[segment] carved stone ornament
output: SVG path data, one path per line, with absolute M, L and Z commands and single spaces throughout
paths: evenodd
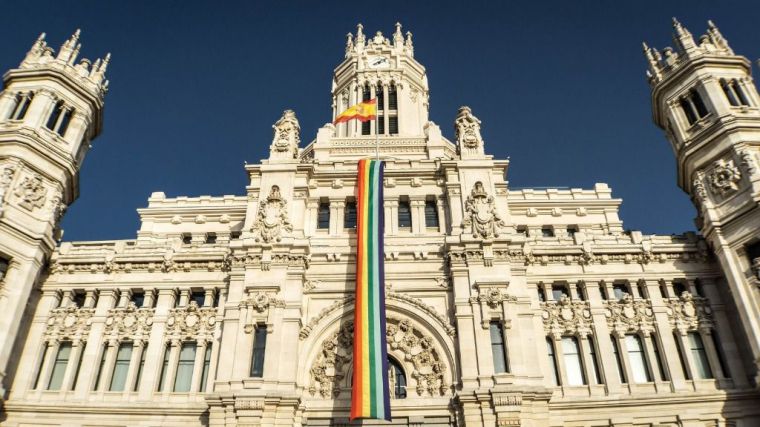
M 265 243 L 270 243 L 274 241 L 281 241 L 282 231 L 291 232 L 293 228 L 288 218 L 287 203 L 283 198 L 277 185 L 273 185 L 268 197 L 260 202 L 256 220 L 251 230 L 256 234 L 256 241 L 262 241 Z
M 46 197 L 46 191 L 40 176 L 26 176 L 16 190 L 15 195 L 20 199 L 18 205 L 30 211 L 36 208 L 40 208 L 44 205 Z
M 713 191 L 724 196 L 739 189 L 738 184 L 741 178 L 741 173 L 732 160 L 719 159 L 715 162 L 711 171 L 708 176 L 708 180 Z
M 589 306 L 586 301 L 572 301 L 564 295 L 558 302 L 547 302 L 541 303 L 542 313 L 542 318 L 545 331 L 553 336 L 558 337 L 565 335 L 588 335 L 591 331 L 591 326 L 592 320 Z
M 51 200 L 50 213 L 51 211 L 51 219 L 55 225 L 58 223 L 66 211 L 68 206 L 63 202 L 61 197 L 59 194 L 55 194 Z
M 628 293 L 624 293 L 623 297 L 618 301 L 605 301 L 606 308 L 605 313 L 609 329 L 615 332 L 620 336 L 629 333 L 636 333 L 640 332 L 647 336 L 654 330 L 654 315 L 650 301 L 638 299 L 634 300 Z
M 270 151 L 270 158 L 291 159 L 296 159 L 298 152 L 298 148 L 300 141 L 300 125 L 293 110 L 285 110 L 281 118 L 273 125 L 274 133 L 273 142 Z
M 491 288 L 486 288 L 481 291 L 478 296 L 474 296 L 470 298 L 470 303 L 484 303 L 494 309 L 504 302 L 513 302 L 517 301 L 517 298 L 504 292 L 500 288 L 489 287 Z
M 668 307 L 667 312 L 671 326 L 675 328 L 679 333 L 684 334 L 689 331 L 703 330 L 710 331 L 713 326 L 713 312 L 706 298 L 692 296 L 690 292 L 683 292 L 679 298 L 671 298 L 666 301 Z
M 127 307 L 110 309 L 106 317 L 104 334 L 107 339 L 120 341 L 124 340 L 148 342 L 153 322 L 154 308 L 137 308 L 134 303 L 130 302 Z
M 412 326 L 411 321 L 388 317 L 386 328 L 386 336 L 389 354 L 403 355 L 401 363 L 408 377 L 408 389 L 415 389 L 418 396 L 437 396 L 445 394 L 448 387 L 444 376 L 446 367 L 437 351 L 433 347 L 433 339 Z M 324 398 L 338 398 L 342 391 L 350 394 L 350 377 L 349 372 L 352 360 L 353 342 L 353 322 L 345 324 L 322 343 L 320 352 L 310 369 L 311 384 L 308 389 L 311 395 L 318 395 Z
M 480 132 L 481 121 L 472 114 L 470 107 L 462 106 L 459 109 L 455 122 L 455 137 L 459 146 L 462 148 L 474 149 L 482 145 L 482 138 Z
M 494 198 L 487 194 L 481 181 L 477 181 L 465 203 L 465 216 L 462 224 L 466 227 L 471 227 L 472 237 L 486 239 L 499 236 L 500 228 L 505 226 L 505 222 L 500 217 L 496 209 Z
M 249 307 L 258 312 L 261 313 L 265 312 L 270 306 L 280 307 L 284 307 L 284 302 L 267 293 L 262 291 L 248 293 L 248 298 L 241 303 L 241 306 Z
M 210 307 L 199 307 L 195 301 L 191 301 L 186 307 L 176 308 L 170 310 L 166 325 L 166 330 L 165 334 L 167 339 L 206 341 L 212 341 L 216 326 L 216 308 Z
M 15 166 L 9 165 L 4 167 L 0 176 L 0 214 L 1 216 L 4 209 L 4 202 L 9 189 L 12 183 L 16 170 Z
M 74 306 L 64 307 L 51 310 L 47 323 L 47 328 L 45 332 L 45 336 L 46 340 L 61 340 L 65 339 L 73 341 L 86 341 L 89 333 L 95 309 L 90 309 L 78 308 Z

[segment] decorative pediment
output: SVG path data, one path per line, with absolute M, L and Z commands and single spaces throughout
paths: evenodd
M 579 335 L 584 336 L 590 334 L 592 321 L 591 312 L 587 301 L 572 301 L 564 295 L 558 302 L 547 302 L 541 303 L 542 316 L 545 332 L 555 337 L 560 337 L 564 335 Z
M 698 297 L 694 297 L 690 292 L 683 292 L 679 298 L 671 298 L 665 301 L 668 307 L 667 312 L 671 326 L 682 334 L 690 331 L 703 330 L 710 331 L 713 326 L 713 311 L 706 298 Z

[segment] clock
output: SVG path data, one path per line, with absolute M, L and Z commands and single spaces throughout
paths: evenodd
M 389 68 L 390 66 L 390 62 L 388 58 L 383 56 L 369 56 L 367 59 L 367 67 L 372 69 Z

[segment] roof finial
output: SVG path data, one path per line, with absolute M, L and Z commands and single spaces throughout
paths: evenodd
M 345 52 L 346 57 L 348 57 L 353 50 L 354 49 L 353 34 L 351 33 L 347 33 L 347 38 Z
M 656 49 L 649 47 L 646 42 L 642 42 L 643 51 L 648 62 L 649 68 L 647 72 L 651 79 L 652 76 L 658 79 L 661 77 L 661 67 L 659 59 L 659 53 L 655 54 Z
M 727 40 L 723 37 L 717 26 L 714 24 L 712 20 L 708 20 L 708 28 L 707 32 L 709 37 L 714 45 L 718 48 L 726 51 L 732 55 L 733 51 L 728 44 Z
M 398 21 L 395 25 L 395 31 L 393 35 L 393 41 L 394 47 L 398 47 L 397 48 L 402 46 L 404 42 L 404 40 L 402 32 L 402 26 Z
M 691 33 L 673 16 L 673 27 L 677 33 L 674 36 L 674 40 L 676 44 L 687 56 L 696 50 L 696 45 Z
M 70 62 L 73 56 L 75 57 L 74 53 L 78 44 L 78 41 L 81 34 L 81 30 L 77 29 L 73 35 L 67 40 L 62 45 L 58 54 L 58 59 L 68 63 Z
M 412 33 L 409 31 L 407 31 L 406 34 L 405 46 L 409 53 L 409 54 L 413 56 L 414 48 L 413 50 Z
M 363 26 L 361 23 L 357 24 L 357 33 L 355 41 L 356 41 L 356 45 L 361 49 L 364 45 L 366 40 L 366 38 L 363 32 Z

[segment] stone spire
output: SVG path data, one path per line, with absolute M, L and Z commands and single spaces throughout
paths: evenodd
M 77 29 L 73 35 L 66 41 L 64 42 L 59 51 L 57 58 L 62 61 L 71 64 L 76 58 L 76 56 L 81 48 L 81 44 L 78 43 L 81 34 L 81 30 Z
M 725 51 L 730 55 L 734 54 L 728 43 L 712 20 L 708 20 L 708 27 L 707 34 L 709 38 L 716 47 Z
M 696 45 L 693 37 L 691 33 L 674 17 L 672 19 L 673 23 L 673 27 L 675 31 L 673 38 L 676 45 L 682 52 L 689 56 L 696 50 Z
M 394 47 L 398 48 L 402 46 L 404 42 L 404 40 L 403 35 L 401 30 L 402 26 L 398 21 L 395 25 L 395 31 L 393 35 L 393 43 Z

